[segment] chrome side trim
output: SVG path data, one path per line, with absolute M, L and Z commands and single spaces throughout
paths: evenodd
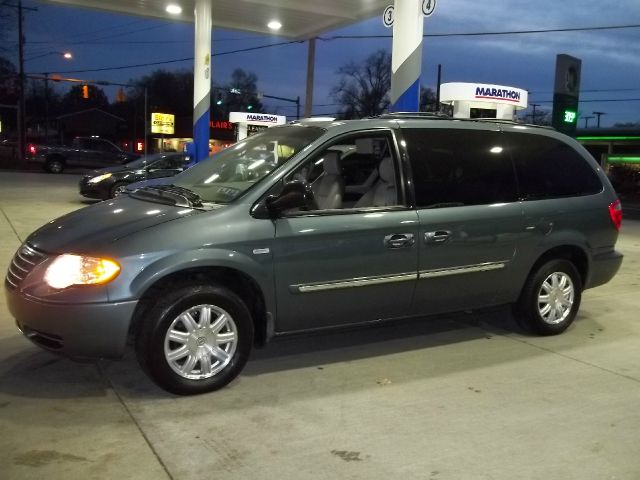
M 503 269 L 509 261 L 501 261 L 499 262 L 488 262 L 480 264 L 442 269 L 426 270 L 419 272 L 419 279 L 423 279 L 434 278 L 453 275 L 471 273 Z
M 383 276 L 360 277 L 351 279 L 320 283 L 294 285 L 290 286 L 292 290 L 299 293 L 307 293 L 330 290 L 347 288 L 360 287 L 415 280 L 419 277 L 417 273 L 403 273 Z

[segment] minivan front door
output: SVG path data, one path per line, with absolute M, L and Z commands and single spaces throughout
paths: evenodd
M 277 219 L 273 252 L 275 267 L 277 302 L 276 331 L 295 331 L 362 323 L 408 315 L 417 277 L 418 243 L 418 213 L 406 205 L 403 184 L 404 178 L 397 161 L 397 145 L 391 131 L 385 128 L 347 134 L 337 138 L 329 145 L 312 155 L 288 176 L 292 180 L 306 182 L 314 193 L 316 203 L 311 210 L 289 214 Z M 354 182 L 361 184 L 360 175 L 354 175 L 353 168 L 362 169 L 363 177 L 372 178 L 359 192 L 352 188 Z
M 277 304 L 277 331 L 304 330 L 359 323 L 408 315 L 416 279 L 418 243 L 418 220 L 416 212 L 411 210 L 392 211 L 286 218 L 276 220 L 276 235 L 273 252 L 275 265 Z

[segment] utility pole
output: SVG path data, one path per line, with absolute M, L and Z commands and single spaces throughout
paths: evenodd
M 26 154 L 26 131 L 25 127 L 26 123 L 25 85 L 24 64 L 24 45 L 23 22 L 23 13 L 22 0 L 18 0 L 18 29 L 19 71 L 18 88 L 19 96 L 18 119 L 18 141 L 19 163 L 25 162 Z
M 594 116 L 585 116 L 583 118 L 585 122 L 585 129 L 588 128 L 588 124 L 589 120 L 594 118 Z
M 49 73 L 44 73 L 45 79 L 44 78 L 45 94 L 45 106 L 44 104 L 45 112 L 44 124 L 45 138 L 45 144 L 48 144 L 49 135 L 48 130 L 49 114 L 48 116 L 49 104 Z
M 308 53 L 307 68 L 306 91 L 305 102 L 304 117 L 307 118 L 311 116 L 312 112 L 313 97 L 314 77 L 315 55 L 316 38 L 314 37 L 308 40 Z M 297 116 L 299 119 L 299 110 Z
M 438 63 L 437 76 L 436 98 L 435 112 L 440 112 L 440 99 L 441 87 L 442 69 L 442 65 Z
M 530 104 L 532 108 L 532 123 L 535 124 L 536 124 L 536 108 L 540 106 L 540 104 L 537 104 L 534 103 Z
M 602 115 L 606 115 L 607 114 L 606 112 L 594 111 L 593 114 L 597 116 L 597 128 L 600 128 L 600 119 Z

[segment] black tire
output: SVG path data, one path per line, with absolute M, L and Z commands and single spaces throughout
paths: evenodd
M 514 309 L 514 314 L 519 324 L 526 330 L 536 334 L 546 336 L 559 334 L 565 331 L 575 319 L 581 302 L 582 284 L 581 277 L 574 264 L 565 259 L 554 259 L 543 264 L 530 274 L 519 299 Z M 566 281 L 565 287 L 558 283 L 559 290 L 552 288 L 552 283 L 554 274 L 556 279 L 562 281 L 563 276 Z M 568 301 L 570 296 L 560 292 L 567 291 L 570 284 L 573 291 L 570 306 L 562 303 Z M 547 301 L 540 301 L 540 295 L 545 295 L 545 291 L 550 291 Z M 547 318 L 542 312 L 547 305 L 550 307 Z M 552 296 L 556 295 L 557 300 Z
M 123 182 L 118 182 L 113 185 L 112 186 L 109 191 L 109 198 L 113 198 L 121 194 L 119 191 L 122 187 L 126 187 L 127 184 Z
M 63 172 L 65 168 L 65 164 L 63 159 L 59 157 L 55 156 L 47 159 L 45 166 L 45 170 L 50 173 L 58 174 Z
M 199 394 L 217 390 L 228 384 L 240 373 L 247 361 L 253 345 L 254 328 L 251 316 L 244 302 L 232 291 L 216 285 L 186 284 L 162 293 L 141 319 L 136 334 L 136 352 L 138 360 L 143 369 L 158 386 L 172 393 L 183 395 Z M 193 326 L 197 328 L 190 332 L 185 328 L 181 334 L 185 336 L 179 343 L 167 339 L 167 334 L 172 324 L 174 332 L 183 326 L 180 320 L 190 308 L 212 305 L 211 314 L 220 310 L 229 315 L 232 324 L 228 322 L 223 333 L 198 328 L 203 319 L 192 317 L 196 322 Z M 232 335 L 237 339 L 233 351 L 229 343 L 220 348 L 223 350 L 229 348 L 226 364 L 207 349 L 208 341 L 205 336 Z M 177 372 L 174 368 L 183 368 L 196 375 L 207 371 L 207 366 L 203 367 L 202 361 L 206 355 L 208 359 L 206 364 L 211 371 L 221 367 L 219 371 L 205 378 L 190 378 Z M 180 366 L 181 358 L 171 363 L 165 354 L 165 346 L 172 352 L 176 352 L 183 347 L 191 352 Z M 199 360 L 192 360 L 193 356 Z

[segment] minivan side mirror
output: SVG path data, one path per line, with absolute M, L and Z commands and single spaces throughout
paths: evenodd
M 298 181 L 286 182 L 281 191 L 278 195 L 269 195 L 265 200 L 265 205 L 268 213 L 271 218 L 276 218 L 284 211 L 297 208 L 315 210 L 315 204 L 313 192 L 309 183 Z

